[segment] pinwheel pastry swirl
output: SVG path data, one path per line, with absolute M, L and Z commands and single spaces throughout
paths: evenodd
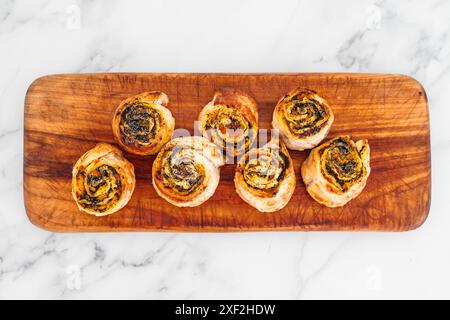
M 159 195 L 173 205 L 181 207 L 192 207 L 200 205 L 213 195 L 218 185 L 220 177 L 220 168 L 224 163 L 220 148 L 203 137 L 196 136 L 177 138 L 169 141 L 159 153 L 153 164 L 152 173 L 152 179 L 154 188 Z
M 296 184 L 296 180 L 292 160 L 285 146 L 281 143 L 273 140 L 261 148 L 251 150 L 242 157 L 237 165 L 234 180 L 237 193 L 243 200 L 261 212 L 273 212 L 281 209 L 286 206 L 294 192 Z
M 301 170 L 302 177 L 308 192 L 317 202 L 329 207 L 337 207 L 342 206 L 360 194 L 364 188 L 371 170 L 370 165 L 370 148 L 367 140 L 360 140 L 355 143 L 349 136 L 339 136 L 331 140 L 312 150 L 307 159 L 303 162 Z
M 236 156 L 243 153 L 248 150 L 256 138 L 258 131 L 258 114 L 257 105 L 254 99 L 245 93 L 239 90 L 231 88 L 225 88 L 217 91 L 214 95 L 213 99 L 203 108 L 198 117 L 200 129 L 203 136 L 209 139 L 218 146 L 230 156 Z
M 319 144 L 327 135 L 334 120 L 334 116 L 329 104 L 314 91 L 307 88 L 296 88 L 280 99 L 277 104 L 274 110 L 272 124 L 273 128 L 278 129 L 283 141 L 289 149 L 298 150 L 300 151 L 313 148 Z
M 131 198 L 135 185 L 134 166 L 122 156 L 122 152 L 117 148 L 105 143 L 100 143 L 92 149 L 86 152 L 76 163 L 72 172 L 72 194 L 80 210 L 96 216 L 104 216 L 116 212 L 125 206 Z
M 128 152 L 139 155 L 147 155 L 156 154 L 166 142 L 170 140 L 174 130 L 175 121 L 169 109 L 166 108 L 169 100 L 167 95 L 162 92 L 155 91 L 151 92 L 146 92 L 129 98 L 122 101 L 115 112 L 113 120 L 113 132 L 116 140 L 121 147 Z

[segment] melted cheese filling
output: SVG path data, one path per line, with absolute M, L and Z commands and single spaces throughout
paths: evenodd
M 114 206 L 119 201 L 122 192 L 121 183 L 121 178 L 116 169 L 110 165 L 102 164 L 97 167 L 94 162 L 84 169 L 79 170 L 76 177 L 77 181 L 76 187 L 77 187 L 76 193 L 78 201 L 83 208 L 90 209 L 100 213 L 108 210 Z
M 338 137 L 331 141 L 320 151 L 321 157 L 321 169 L 322 173 L 327 180 L 333 183 L 340 191 L 345 192 L 353 185 L 360 180 L 367 173 L 361 155 L 364 149 L 358 150 L 355 144 L 351 139 L 344 137 Z
M 162 117 L 159 111 L 155 108 L 153 104 L 136 99 L 137 100 L 130 102 L 124 109 L 121 114 L 120 122 L 119 126 L 123 142 L 129 145 L 142 146 L 146 146 L 152 143 L 160 129 L 162 120 Z
M 255 156 L 250 155 L 250 158 L 246 160 L 243 170 L 243 178 L 247 185 L 255 189 L 266 191 L 274 192 L 277 190 L 285 175 L 286 170 L 289 165 L 289 160 L 287 156 L 278 149 L 273 149 L 272 148 L 265 150 L 259 150 Z
M 248 148 L 250 143 L 252 133 L 251 129 L 252 125 L 239 111 L 232 107 L 218 105 L 215 109 L 209 112 L 206 117 L 206 121 L 204 127 L 211 136 L 212 142 L 222 147 L 232 146 L 236 151 Z
M 185 195 L 191 194 L 201 186 L 204 180 L 205 174 L 204 166 L 196 161 L 193 149 L 175 147 L 173 150 L 167 150 L 163 156 L 161 167 L 161 173 L 164 186 L 171 189 L 180 194 Z
M 292 134 L 302 137 L 307 137 L 316 134 L 326 123 L 330 116 L 322 104 L 314 98 L 315 94 L 311 92 L 310 93 L 293 95 L 285 97 L 282 102 L 282 118 Z

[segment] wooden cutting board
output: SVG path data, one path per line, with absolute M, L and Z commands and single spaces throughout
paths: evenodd
M 25 101 L 24 158 L 24 197 L 27 214 L 32 223 L 47 230 L 62 232 L 99 231 L 260 231 L 283 230 L 353 230 L 402 231 L 418 228 L 426 219 L 430 205 L 431 173 L 429 120 L 426 94 L 422 86 L 414 79 L 401 75 L 355 74 L 151 74 L 118 73 L 114 74 L 85 74 L 45 76 L 34 81 L 28 90 Z M 280 97 L 296 86 L 306 86 L 316 90 L 329 101 L 335 114 L 335 120 L 328 138 L 345 133 L 356 139 L 368 138 L 370 144 L 372 173 L 362 194 L 342 208 L 328 208 L 318 204 L 307 194 L 300 175 L 300 166 L 309 152 L 290 151 L 297 177 L 297 187 L 289 204 L 279 212 L 268 214 L 260 213 L 242 201 L 235 192 L 233 180 L 234 164 L 222 167 L 220 183 L 213 197 L 199 207 L 183 209 L 174 206 L 157 196 L 151 182 L 151 167 L 154 157 L 141 157 L 124 154 L 135 166 L 137 181 L 135 192 L 127 207 L 114 214 L 104 217 L 95 217 L 79 211 L 71 196 L 71 171 L 74 164 L 82 154 L 99 142 L 114 143 L 111 125 L 113 112 L 122 99 L 148 90 L 160 90 L 168 94 L 170 101 L 169 106 L 176 120 L 176 128 L 186 128 L 193 132 L 193 123 L 202 107 L 212 98 L 215 89 L 222 87 L 234 87 L 248 92 L 259 103 L 260 127 L 269 129 L 274 106 Z

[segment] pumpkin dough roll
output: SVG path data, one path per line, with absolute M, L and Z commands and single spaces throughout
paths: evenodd
M 307 88 L 296 88 L 280 99 L 277 104 L 274 110 L 272 124 L 273 128 L 278 129 L 281 137 L 283 141 L 289 149 L 300 151 L 313 148 L 319 144 L 327 135 L 334 120 L 334 115 L 327 101 L 319 96 L 316 92 Z
M 258 132 L 258 111 L 256 102 L 251 96 L 239 90 L 231 88 L 224 88 L 217 91 L 214 95 L 212 100 L 201 111 L 198 118 L 201 133 L 204 137 L 209 139 L 221 148 L 225 155 L 234 156 L 245 153 L 250 147 L 256 139 Z
M 241 158 L 237 165 L 234 180 L 237 193 L 243 200 L 261 212 L 273 212 L 281 209 L 286 206 L 293 194 L 296 186 L 296 179 L 293 167 L 293 163 L 285 146 L 281 143 L 273 140 L 264 146 L 258 149 L 252 149 Z
M 119 145 L 125 150 L 130 153 L 140 155 L 149 155 L 158 153 L 164 144 L 171 139 L 175 125 L 175 121 L 170 111 L 167 106 L 169 100 L 167 95 L 162 92 L 155 91 L 151 92 L 147 92 L 128 98 L 121 102 L 115 112 L 112 125 L 115 138 Z
M 301 170 L 302 177 L 308 192 L 317 202 L 329 207 L 337 207 L 342 206 L 360 194 L 364 188 L 371 170 L 370 165 L 370 148 L 367 140 L 360 140 L 355 143 L 349 136 L 339 136 L 313 149 L 307 159 L 303 162 Z
M 153 185 L 158 195 L 174 205 L 180 207 L 192 207 L 200 205 L 211 197 L 214 193 L 218 185 L 220 178 L 220 168 L 224 163 L 221 151 L 217 146 L 206 139 L 198 136 L 184 137 L 174 139 L 168 142 L 159 153 L 153 164 L 152 173 L 152 179 Z
M 117 148 L 105 143 L 100 143 L 92 149 L 86 152 L 76 163 L 72 172 L 72 194 L 80 210 L 96 216 L 102 216 L 114 213 L 122 208 L 127 204 L 131 197 L 135 187 L 135 177 L 133 165 L 122 156 L 122 152 Z

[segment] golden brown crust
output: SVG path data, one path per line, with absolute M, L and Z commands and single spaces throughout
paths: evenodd
M 72 176 L 72 195 L 80 210 L 96 216 L 102 216 L 114 213 L 121 209 L 127 204 L 131 197 L 135 187 L 135 178 L 133 165 L 122 156 L 122 152 L 117 148 L 105 143 L 99 143 L 92 149 L 83 154 L 73 167 Z
M 292 160 L 285 146 L 275 140 L 258 149 L 253 149 L 246 153 L 239 162 L 236 167 L 234 180 L 237 193 L 243 200 L 261 212 L 272 212 L 277 211 L 286 206 L 295 191 L 296 181 Z
M 244 92 L 240 90 L 233 88 L 223 88 L 217 91 L 216 91 L 212 101 L 214 105 L 222 104 L 227 105 L 233 106 L 241 111 L 251 122 L 256 123 L 258 122 L 258 109 L 256 101 L 251 96 Z
M 272 122 L 273 128 L 279 130 L 281 138 L 288 148 L 301 151 L 315 147 L 325 138 L 329 131 L 334 120 L 334 116 L 331 108 L 326 100 L 321 97 L 314 91 L 308 88 L 298 87 L 288 93 L 279 100 L 274 110 Z
M 212 142 L 219 146 L 223 150 L 227 149 L 231 156 L 235 156 L 243 153 L 250 148 L 257 136 L 258 130 L 258 110 L 256 101 L 249 95 L 237 89 L 231 88 L 223 88 L 215 92 L 213 99 L 201 110 L 198 118 L 202 135 L 206 138 L 210 138 Z
M 183 137 L 174 139 L 168 142 L 161 150 L 153 163 L 152 174 L 152 179 L 153 185 L 157 193 L 171 204 L 181 207 L 192 207 L 200 205 L 213 195 L 219 182 L 220 176 L 220 171 L 219 167 L 223 165 L 223 159 L 219 148 L 214 144 L 202 137 L 197 137 Z
M 355 143 L 347 136 L 339 136 L 331 140 L 312 150 L 307 159 L 303 162 L 301 170 L 302 177 L 308 192 L 317 202 L 329 207 L 337 207 L 342 206 L 360 194 L 365 187 L 367 179 L 370 174 L 370 148 L 367 140 L 360 140 Z
M 122 101 L 116 110 L 113 118 L 112 125 L 114 135 L 117 142 L 123 149 L 130 153 L 140 155 L 145 155 L 156 154 L 166 142 L 170 140 L 174 130 L 175 125 L 175 121 L 170 111 L 167 107 L 169 99 L 165 93 L 156 91 L 145 92 L 126 99 Z

